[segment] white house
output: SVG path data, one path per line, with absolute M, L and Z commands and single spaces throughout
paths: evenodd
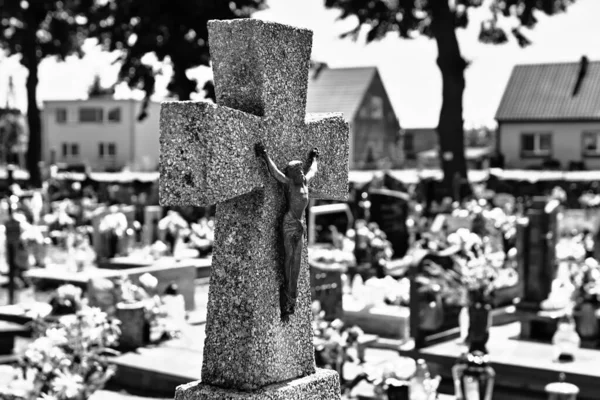
M 141 170 L 153 170 L 158 166 L 159 148 L 159 125 L 160 103 L 150 103 L 147 117 L 142 121 L 137 121 L 143 102 L 135 100 L 116 100 L 109 96 L 91 98 L 87 100 L 67 100 L 45 101 L 42 113 L 42 158 L 47 163 L 63 163 L 71 165 L 86 165 L 97 171 L 119 170 L 126 166 Z
M 43 112 L 43 160 L 47 163 L 84 164 L 96 171 L 119 170 L 128 165 L 144 169 L 155 169 L 159 159 L 159 125 L 160 103 L 151 103 L 145 121 L 137 121 L 142 102 L 134 100 L 117 100 L 107 97 L 93 97 L 87 100 L 69 100 L 45 101 Z M 350 168 L 355 169 L 375 169 L 383 162 L 390 167 L 399 167 L 402 161 L 398 142 L 400 126 L 376 67 L 361 68 L 321 68 L 317 71 L 312 71 L 308 81 L 306 113 L 343 112 L 350 126 L 351 144 Z
M 506 168 L 530 168 L 539 167 L 546 160 L 552 159 L 558 161 L 563 169 L 582 165 L 587 169 L 600 169 L 600 62 L 591 62 L 583 56 L 580 62 L 526 65 L 519 65 L 514 68 L 496 115 L 498 123 L 497 146 L 504 157 Z

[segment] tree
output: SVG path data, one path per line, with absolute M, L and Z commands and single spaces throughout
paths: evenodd
M 247 17 L 264 6 L 264 0 L 235 0 L 231 1 L 211 0 L 107 0 L 95 8 L 90 18 L 90 32 L 92 37 L 96 37 L 103 48 L 108 51 L 121 51 L 121 65 L 118 80 L 127 83 L 130 87 L 143 89 L 146 94 L 146 105 L 155 89 L 155 70 L 141 60 L 147 55 L 154 53 L 160 62 L 169 59 L 173 67 L 173 74 L 167 89 L 180 100 L 189 100 L 192 93 L 197 90 L 197 82 L 187 76 L 187 70 L 202 65 L 209 65 L 209 54 L 207 22 L 212 19 L 230 19 Z M 207 95 L 211 96 L 212 86 L 208 85 L 203 88 Z M 145 115 L 145 108 L 140 117 Z
M 468 23 L 467 11 L 471 7 L 480 7 L 484 0 L 325 0 L 326 7 L 342 9 L 341 20 L 354 15 L 358 20 L 357 27 L 341 36 L 357 39 L 362 26 L 370 27 L 365 40 L 369 42 L 382 38 L 389 32 L 396 32 L 403 38 L 410 38 L 422 34 L 435 39 L 438 51 L 437 63 L 442 76 L 442 104 L 437 131 L 439 139 L 441 163 L 444 174 L 444 184 L 449 193 L 453 193 L 452 186 L 457 174 L 465 180 L 467 179 L 467 169 L 464 151 L 463 110 L 463 94 L 465 87 L 464 72 L 468 64 L 461 54 L 456 34 L 456 29 L 466 27 Z M 508 40 L 506 33 L 501 30 L 496 22 L 499 15 L 516 16 L 521 26 L 532 27 L 536 24 L 535 11 L 540 10 L 550 15 L 565 10 L 575 0 L 493 0 L 484 2 L 490 5 L 493 16 L 492 20 L 482 24 L 479 39 L 485 43 L 501 43 Z M 510 32 L 522 47 L 528 45 L 529 41 L 518 27 Z
M 32 185 L 37 186 L 41 185 L 41 176 L 39 166 L 41 159 L 41 120 L 37 100 L 38 70 L 40 62 L 47 57 L 56 56 L 63 61 L 68 55 L 75 54 L 82 56 L 81 45 L 85 37 L 86 14 L 90 10 L 94 0 L 0 0 L 0 47 L 11 55 L 21 55 L 21 63 L 28 71 L 28 76 L 26 81 L 27 101 L 27 118 L 29 133 L 29 140 L 26 163 L 30 174 L 30 181 Z

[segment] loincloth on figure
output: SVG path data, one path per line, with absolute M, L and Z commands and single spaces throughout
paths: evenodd
M 283 224 L 283 230 L 284 238 L 290 238 L 294 241 L 300 240 L 306 233 L 306 228 L 304 223 L 302 220 L 295 218 L 289 211 L 284 215 Z

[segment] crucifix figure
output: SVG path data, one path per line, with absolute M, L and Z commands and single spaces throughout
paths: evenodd
M 205 387 L 254 391 L 276 383 L 317 376 L 331 383 L 332 376 L 315 368 L 310 306 L 311 302 L 307 245 L 304 240 L 297 241 L 302 211 L 306 206 L 306 193 L 294 193 L 291 205 L 286 199 L 286 187 L 278 182 L 257 159 L 255 145 L 260 142 L 267 146 L 272 165 L 284 165 L 291 160 L 304 160 L 313 148 L 319 148 L 319 171 L 310 182 L 311 198 L 345 200 L 348 194 L 349 129 L 341 114 L 306 115 L 306 101 L 312 37 L 311 31 L 253 19 L 237 19 L 229 21 L 210 21 L 208 25 L 210 50 L 215 82 L 216 104 L 204 102 L 166 102 L 162 104 L 160 120 L 160 201 L 162 206 L 203 206 L 216 204 L 215 231 L 202 365 L 202 383 Z M 284 220 L 290 221 L 289 257 L 297 262 L 292 268 L 296 278 L 287 280 L 281 268 L 284 260 L 281 225 Z M 287 321 L 282 321 L 281 287 L 293 280 L 296 288 L 295 307 L 286 306 Z M 307 190 L 286 178 L 288 192 L 291 188 Z M 284 385 L 281 390 L 292 390 L 295 386 Z M 295 218 L 285 216 L 291 208 Z M 269 398 L 314 398 L 286 396 Z
M 302 161 L 295 160 L 288 163 L 284 173 L 280 171 L 268 155 L 263 143 L 256 143 L 255 148 L 256 154 L 263 159 L 271 175 L 280 183 L 284 185 L 287 204 L 287 211 L 283 217 L 282 236 L 284 246 L 283 283 L 281 294 L 281 314 L 282 320 L 287 321 L 290 315 L 294 313 L 297 295 L 298 276 L 300 271 L 302 253 L 306 228 L 303 220 L 305 211 L 309 201 L 309 190 L 308 185 L 317 172 L 318 149 L 314 148 L 309 155 L 309 161 L 305 169 Z

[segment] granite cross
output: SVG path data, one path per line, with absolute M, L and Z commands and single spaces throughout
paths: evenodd
M 283 246 L 281 242 L 281 226 L 286 204 L 283 191 L 254 153 L 254 144 L 262 141 L 276 165 L 282 168 L 291 160 L 305 160 L 311 148 L 317 147 L 320 152 L 318 172 L 311 184 L 313 198 L 346 200 L 348 192 L 348 127 L 341 114 L 305 116 L 306 96 L 312 39 L 312 31 L 251 19 L 240 19 L 229 21 L 209 21 L 208 26 L 217 105 L 204 102 L 167 102 L 162 105 L 160 121 L 160 201 L 163 206 L 216 204 L 215 238 L 202 369 L 202 385 L 214 388 L 251 391 L 270 385 L 313 375 L 326 374 L 331 384 L 331 373 L 315 370 L 311 321 L 309 275 L 306 244 L 298 284 L 297 309 L 288 322 L 281 322 L 279 297 L 282 278 Z M 299 396 L 303 398 L 339 398 L 339 383 L 336 393 L 324 392 L 323 397 Z M 178 391 L 178 398 L 190 398 Z M 288 393 L 282 398 L 297 398 Z

